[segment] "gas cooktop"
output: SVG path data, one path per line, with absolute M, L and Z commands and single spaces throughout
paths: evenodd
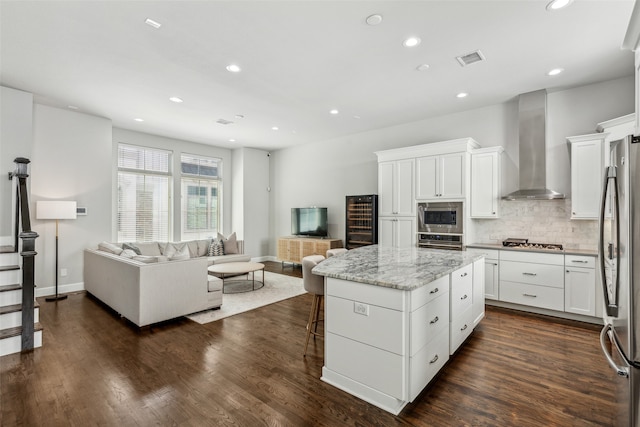
M 512 238 L 508 238 L 502 242 L 504 247 L 515 248 L 531 249 L 546 250 L 559 251 L 563 250 L 563 246 L 560 244 L 538 243 L 529 243 L 528 239 Z

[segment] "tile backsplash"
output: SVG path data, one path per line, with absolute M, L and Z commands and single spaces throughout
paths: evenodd
M 472 220 L 474 225 L 474 236 L 472 240 L 476 243 L 500 243 L 507 238 L 528 238 L 530 242 L 563 244 L 565 248 L 572 249 L 597 250 L 598 241 L 598 220 L 570 220 L 571 206 L 571 199 L 561 199 L 563 200 L 515 201 L 500 200 L 500 218 L 489 220 Z

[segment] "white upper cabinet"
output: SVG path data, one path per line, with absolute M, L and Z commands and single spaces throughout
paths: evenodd
M 450 199 L 461 199 L 465 197 L 465 188 L 466 164 L 467 154 L 463 152 L 435 156 L 421 157 L 416 160 L 417 164 L 416 185 L 416 199 L 421 200 L 426 200 L 433 199 L 437 200 Z
M 604 169 L 603 154 L 607 133 L 593 134 L 569 137 L 567 139 L 571 147 L 571 219 L 598 219 L 600 210 L 600 199 L 602 190 Z
M 470 186 L 471 218 L 499 218 L 499 203 L 501 195 L 501 159 L 503 151 L 503 147 L 492 147 L 474 150 L 471 156 L 471 181 Z
M 405 159 L 396 161 L 384 162 L 379 163 L 378 183 L 379 195 L 379 216 L 415 216 L 414 180 L 414 159 Z

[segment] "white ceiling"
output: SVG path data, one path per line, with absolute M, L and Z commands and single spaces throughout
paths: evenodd
M 33 93 L 38 102 L 63 108 L 73 105 L 81 112 L 110 118 L 116 127 L 231 148 L 241 146 L 271 150 L 333 138 L 511 100 L 521 93 L 545 88 L 552 91 L 633 74 L 633 53 L 620 49 L 634 4 L 633 0 L 575 0 L 567 9 L 551 12 L 545 10 L 548 0 L 394 1 L 9 1 L 0 1 L 1 28 L 0 84 Z M 487 60 L 461 68 L 454 57 L 480 49 Z M 423 43 L 413 48 L 404 48 L 401 41 L 411 34 L 420 37 Z M 383 15 L 383 22 L 376 26 L 366 25 L 365 18 L 373 13 Z M 225 67 L 233 62 L 243 68 L 238 74 L 228 72 Z M 565 72 L 552 78 L 545 74 L 554 67 L 564 68 Z M 162 24 L 158 30 L 144 24 L 148 17 Z M 172 95 L 185 100 L 179 105 L 168 100 Z M 216 124 L 217 119 L 232 120 L 233 125 Z M 430 64 L 427 71 L 416 71 L 417 65 Z M 469 92 L 467 99 L 455 98 L 458 92 Z M 339 109 L 339 115 L 329 115 L 332 108 Z

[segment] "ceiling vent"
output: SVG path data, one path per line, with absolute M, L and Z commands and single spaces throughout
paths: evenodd
M 485 58 L 481 51 L 477 50 L 479 51 L 472 52 L 461 56 L 456 57 L 457 61 L 459 62 L 462 67 L 466 66 L 476 62 L 479 62 L 485 60 Z
M 222 125 L 229 125 L 234 123 L 234 122 L 229 120 L 223 119 L 219 119 L 215 122 Z

